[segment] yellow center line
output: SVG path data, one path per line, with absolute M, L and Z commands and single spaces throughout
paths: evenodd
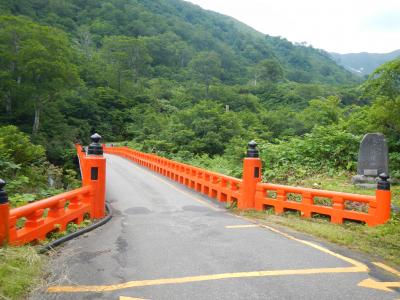
M 375 265 L 387 271 L 400 277 L 400 272 L 393 268 L 382 263 L 378 262 L 371 262 Z
M 215 280 L 238 278 L 261 277 L 272 276 L 295 275 L 307 275 L 327 273 L 348 273 L 363 272 L 364 268 L 356 267 L 323 268 L 305 269 L 273 270 L 247 272 L 227 273 L 207 275 L 193 276 L 187 277 L 169 278 L 149 280 L 132 281 L 124 283 L 112 285 L 75 286 L 54 286 L 48 288 L 47 292 L 51 293 L 74 292 L 106 292 L 136 287 L 153 286 L 172 284 L 179 284 Z

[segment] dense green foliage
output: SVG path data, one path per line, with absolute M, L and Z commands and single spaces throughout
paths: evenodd
M 266 36 L 229 17 L 206 11 L 195 5 L 179 0 L 155 0 L 151 1 L 141 0 L 56 1 L 34 0 L 15 1 L 1 0 L 2 12 L 17 15 L 25 15 L 41 23 L 59 28 L 69 33 L 77 40 L 78 46 L 87 53 L 89 47 L 98 47 L 104 45 L 104 38 L 108 36 L 123 36 L 140 38 L 147 48 L 152 59 L 147 71 L 157 76 L 160 72 L 173 77 L 184 75 L 184 68 L 196 54 L 202 51 L 213 51 L 219 56 L 224 72 L 220 74 L 222 80 L 236 83 L 243 82 L 249 78 L 248 69 L 264 59 L 273 59 L 283 65 L 289 79 L 301 82 L 315 81 L 333 83 L 345 83 L 353 77 L 334 63 L 324 51 L 293 44 L 282 38 Z
M 392 162 L 392 175 L 399 175 L 400 155 L 398 114 L 399 108 L 399 60 L 382 65 L 360 88 L 352 75 L 334 63 L 324 51 L 301 45 L 295 45 L 280 37 L 265 36 L 231 18 L 203 10 L 189 3 L 176 0 L 100 0 L 96 1 L 26 0 L 12 1 L 0 0 L 0 125 L 14 124 L 25 133 L 30 133 L 34 144 L 43 146 L 35 150 L 32 161 L 20 162 L 9 152 L 4 153 L 5 176 L 19 182 L 21 178 L 29 178 L 29 186 L 42 186 L 25 174 L 37 165 L 45 166 L 44 146 L 48 159 L 55 164 L 69 169 L 74 155 L 73 142 L 80 140 L 86 142 L 90 133 L 97 131 L 108 141 L 129 141 L 138 148 L 218 169 L 233 175 L 240 175 L 240 163 L 247 142 L 253 138 L 261 144 L 262 155 L 267 167 L 266 179 L 286 180 L 314 173 L 341 169 L 354 170 L 358 142 L 363 134 L 369 131 L 381 131 L 389 137 Z M 45 185 L 45 175 L 39 181 Z M 14 191 L 21 189 L 21 183 Z
M 27 203 L 27 202 L 57 194 L 64 188 L 75 188 L 78 183 L 76 179 L 76 171 L 69 169 L 63 169 L 53 165 L 46 160 L 45 151 L 44 147 L 32 144 L 28 135 L 19 131 L 17 127 L 11 126 L 0 126 L 0 159 L 1 177 L 7 181 L 6 189 L 9 195 L 11 206 L 19 206 Z

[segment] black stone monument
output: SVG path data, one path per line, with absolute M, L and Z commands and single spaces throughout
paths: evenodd
M 369 188 L 375 188 L 378 175 L 384 173 L 389 175 L 388 151 L 388 147 L 387 142 L 384 135 L 380 133 L 367 133 L 363 138 L 360 144 L 358 159 L 357 171 L 357 175 L 352 177 L 352 182 L 357 185 L 362 187 Z

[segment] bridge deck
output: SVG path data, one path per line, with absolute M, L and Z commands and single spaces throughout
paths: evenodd
M 219 205 L 163 177 L 153 173 L 117 156 L 107 155 L 107 198 L 114 210 L 114 218 L 104 226 L 67 243 L 51 261 L 50 292 L 33 295 L 32 299 L 124 299 L 120 296 L 148 299 L 347 299 L 395 299 L 396 293 L 356 286 L 370 276 L 363 263 L 331 251 L 315 242 L 311 244 L 270 229 L 258 226 L 230 214 Z

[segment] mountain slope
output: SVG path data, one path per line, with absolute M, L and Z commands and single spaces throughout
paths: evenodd
M 59 27 L 75 37 L 83 25 L 89 29 L 97 46 L 101 46 L 104 37 L 112 35 L 142 36 L 153 37 L 173 33 L 177 38 L 177 42 L 182 42 L 188 53 L 188 59 L 201 51 L 214 51 L 221 57 L 222 65 L 226 71 L 222 79 L 228 83 L 239 83 L 250 79 L 249 69 L 264 59 L 277 59 L 282 66 L 287 79 L 298 82 L 315 82 L 339 84 L 353 82 L 357 80 L 349 72 L 335 63 L 326 52 L 312 48 L 292 44 L 285 39 L 261 34 L 248 26 L 232 18 L 213 12 L 204 10 L 198 6 L 179 0 L 101 0 L 83 1 L 79 0 L 63 1 L 59 0 L 49 1 L 26 0 L 16 1 L 0 0 L 0 8 L 3 13 L 7 12 L 16 15 L 26 15 L 41 23 Z M 152 64 L 158 64 L 156 59 Z
M 344 67 L 355 74 L 362 76 L 364 75 L 368 75 L 374 71 L 378 67 L 384 63 L 388 61 L 392 60 L 400 56 L 400 49 L 387 53 L 365 53 L 367 52 L 357 53 L 342 54 L 336 53 L 330 53 L 334 60 L 340 65 Z

